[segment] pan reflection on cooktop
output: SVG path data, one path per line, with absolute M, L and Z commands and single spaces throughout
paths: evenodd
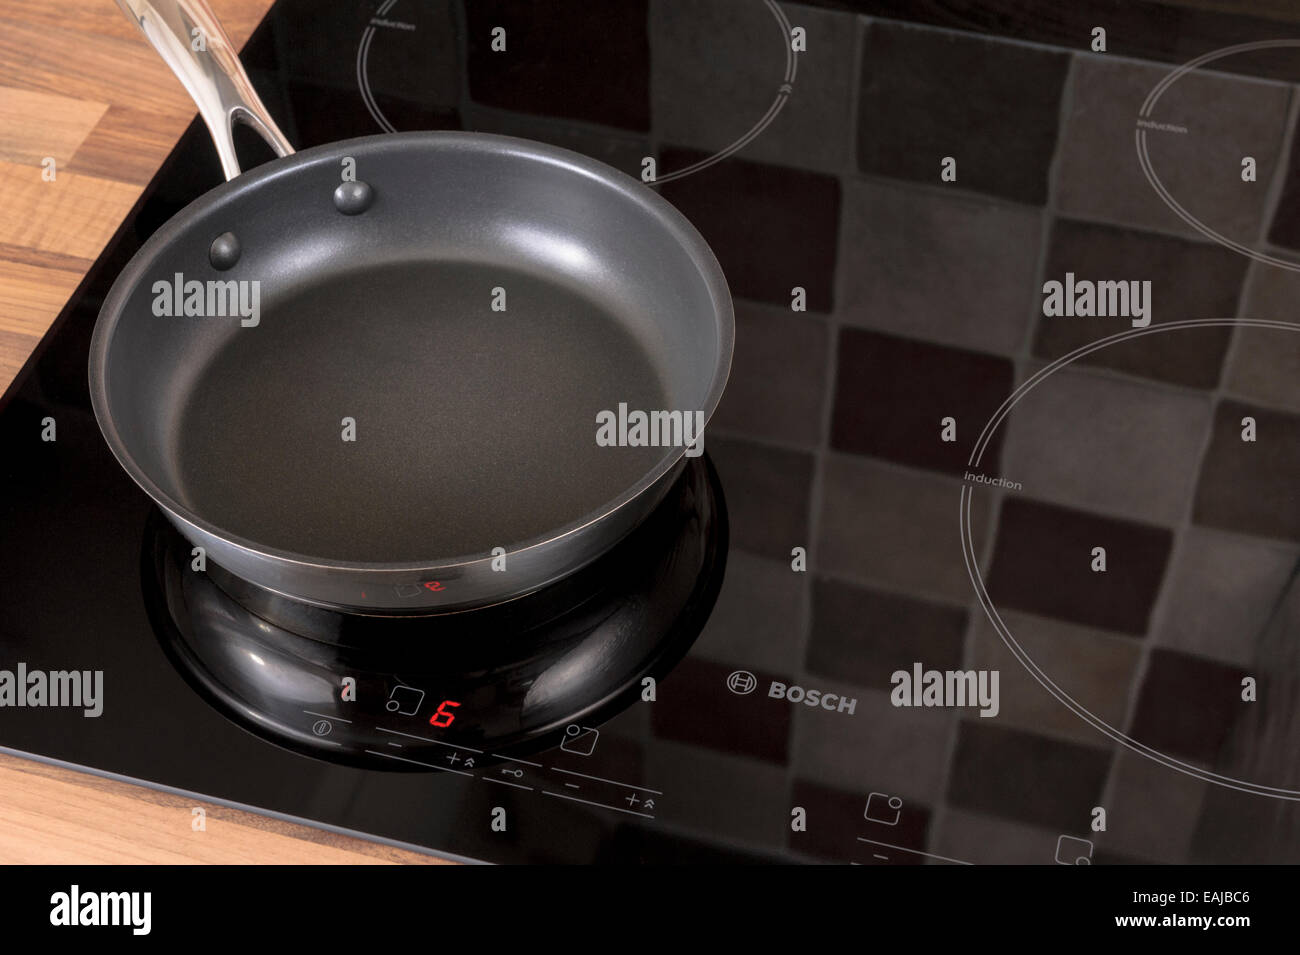
M 477 610 L 429 615 L 375 616 L 339 613 L 298 603 L 242 581 L 209 562 L 205 571 L 194 570 L 191 546 L 156 512 L 149 519 L 142 558 L 145 595 L 155 630 L 173 663 L 202 695 L 235 723 L 290 749 L 339 762 L 395 770 L 455 769 L 447 760 L 481 766 L 500 761 L 495 751 L 531 752 L 561 743 L 575 726 L 596 725 L 645 695 L 689 648 L 707 620 L 722 584 L 727 545 L 727 515 L 716 473 L 706 457 L 691 459 L 653 515 L 597 562 L 533 594 Z

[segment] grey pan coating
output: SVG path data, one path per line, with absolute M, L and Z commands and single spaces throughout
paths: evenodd
M 511 599 L 567 575 L 607 551 L 657 504 L 682 465 L 683 447 L 601 447 L 596 444 L 596 412 L 618 409 L 699 411 L 711 417 L 728 377 L 734 334 L 731 300 L 721 269 L 704 240 L 682 215 L 644 184 L 589 158 L 556 147 L 488 134 L 424 132 L 368 137 L 305 150 L 252 169 L 198 199 L 157 232 L 128 264 L 104 303 L 91 346 L 90 379 L 93 407 L 108 444 L 125 469 L 208 558 L 255 584 L 309 603 L 375 612 L 453 609 Z M 185 280 L 259 282 L 260 320 L 252 328 L 233 317 L 154 315 L 155 282 L 172 282 L 178 272 Z M 342 214 L 333 198 L 346 157 L 373 192 L 368 209 Z M 234 266 L 220 272 L 208 262 L 214 237 L 233 232 L 241 252 Z M 505 571 L 493 570 L 493 548 L 505 556 Z M 344 440 L 344 418 L 354 421 L 354 440 Z

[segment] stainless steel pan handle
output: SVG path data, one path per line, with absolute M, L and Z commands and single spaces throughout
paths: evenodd
M 233 179 L 241 173 L 234 147 L 233 122 L 240 121 L 255 129 L 279 156 L 291 155 L 294 150 L 265 107 L 250 82 L 227 35 L 206 0 L 116 0 L 119 7 L 138 27 L 190 94 L 209 130 L 218 152 L 226 179 Z

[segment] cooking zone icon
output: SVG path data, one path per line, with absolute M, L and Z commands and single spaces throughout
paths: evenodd
M 864 816 L 867 820 L 887 826 L 896 826 L 900 819 L 903 800 L 899 797 L 873 791 L 869 795 L 864 812 Z
M 387 701 L 385 707 L 388 712 L 400 715 L 414 715 L 418 710 L 426 693 L 420 689 L 399 684 L 393 688 Z

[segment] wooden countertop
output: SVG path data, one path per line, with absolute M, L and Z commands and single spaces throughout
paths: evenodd
M 0 864 L 191 864 L 196 863 L 331 864 L 438 863 L 439 859 L 376 843 L 24 759 L 0 754 Z M 203 827 L 195 829 L 195 807 L 203 810 Z
M 0 216 L 0 390 L 8 386 L 196 112 L 185 91 L 112 0 L 67 0 L 55 5 L 43 0 L 6 0 L 0 8 L 0 172 L 5 215 Z M 236 45 L 242 45 L 271 4 L 271 0 L 217 0 L 213 5 Z M 53 160 L 55 180 L 43 178 L 43 166 Z
M 181 86 L 112 0 L 5 0 L 0 9 L 0 219 L 0 392 L 7 388 L 197 111 Z M 430 857 L 31 761 L 0 754 L 0 863 L 349 863 L 434 862 Z M 235 45 L 241 46 L 270 6 L 272 0 L 210 0 Z M 191 825 L 193 807 L 204 807 L 207 828 L 195 832 Z M 55 180 L 42 178 L 43 165 L 53 158 Z

